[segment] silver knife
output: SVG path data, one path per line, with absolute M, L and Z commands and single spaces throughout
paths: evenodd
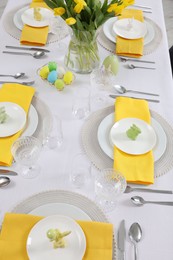
M 40 48 L 32 47 L 26 48 L 28 47 L 24 47 L 10 46 L 5 46 L 6 48 L 17 49 L 29 50 L 34 51 L 38 51 L 51 52 L 49 50 Z
M 151 102 L 159 103 L 161 101 L 152 99 L 144 98 L 140 98 L 129 96 L 116 95 L 114 94 L 115 95 L 110 95 L 108 96 L 115 99 L 117 97 L 127 97 L 141 100 L 145 100 Z
M 3 169 L 0 169 L 0 175 L 9 175 L 14 176 L 19 175 L 15 172 L 10 170 Z
M 125 224 L 125 220 L 122 220 L 120 224 L 120 226 L 118 232 L 118 249 L 119 249 L 121 253 L 120 255 L 120 259 L 123 260 L 125 259 L 125 243 L 126 235 Z

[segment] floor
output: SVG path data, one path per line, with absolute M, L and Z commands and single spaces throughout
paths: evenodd
M 169 47 L 173 45 L 173 0 L 162 0 L 163 2 L 163 6 L 165 18 L 166 28 L 167 32 L 168 40 Z M 0 0 L 0 18 L 2 14 L 4 9 L 7 2 L 7 0 Z

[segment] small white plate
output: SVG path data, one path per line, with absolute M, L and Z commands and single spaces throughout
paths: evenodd
M 104 153 L 112 159 L 114 158 L 113 155 L 113 148 L 110 142 L 109 134 L 112 127 L 114 123 L 114 113 L 111 113 L 102 120 L 98 128 L 97 139 L 98 137 L 98 142 L 100 146 Z M 157 141 L 155 146 L 153 149 L 154 160 L 155 162 L 161 158 L 161 157 L 164 153 L 166 149 L 167 142 L 167 138 L 165 133 L 161 125 L 155 119 L 151 117 L 151 124 L 153 127 L 156 133 L 157 137 Z
M 31 103 L 28 113 L 27 121 L 24 129 L 22 133 L 22 136 L 29 136 L 33 135 L 36 129 L 37 129 L 38 123 L 38 114 L 36 110 L 32 104 Z
M 147 31 L 147 27 L 145 22 L 141 22 L 137 20 L 133 19 L 132 18 L 131 27 L 130 29 L 128 28 L 129 24 L 129 19 L 127 18 L 125 19 L 121 19 L 116 21 L 113 25 L 113 30 L 115 33 L 116 34 L 124 38 L 129 39 L 137 39 L 142 38 L 146 35 Z
M 111 41 L 115 43 L 116 43 L 116 35 L 114 31 L 113 30 L 113 26 L 116 21 L 117 21 L 117 17 L 114 17 L 109 19 L 104 23 L 103 27 L 103 31 L 106 37 Z M 144 24 L 145 22 L 147 28 L 147 32 L 144 38 L 144 45 L 148 44 L 149 43 L 154 39 L 155 33 L 153 26 L 147 21 L 144 21 Z
M 5 107 L 5 110 L 8 116 L 7 120 L 4 123 L 0 124 L 0 137 L 5 137 L 10 136 L 16 133 L 22 129 L 25 125 L 26 121 L 26 114 L 23 108 L 17 104 L 16 103 L 8 102 L 0 102 L 0 107 Z
M 41 216 L 47 216 L 54 215 L 58 214 L 73 218 L 75 220 L 82 220 L 91 221 L 91 219 L 84 211 L 77 207 L 70 204 L 64 203 L 48 203 L 50 204 L 45 204 L 36 208 L 29 212 L 29 214 Z
M 33 27 L 44 27 L 49 25 L 49 23 L 50 19 L 54 17 L 53 12 L 50 10 L 46 8 L 40 8 L 40 13 L 42 16 L 42 20 L 40 21 L 35 20 L 34 17 L 34 8 L 30 8 L 26 10 L 22 13 L 21 18 L 24 24 L 26 24 Z
M 83 231 L 81 227 L 77 223 L 77 222 L 70 218 L 62 215 L 54 215 L 45 218 L 39 221 L 31 230 L 28 236 L 27 243 L 27 250 L 28 256 L 30 260 L 49 260 L 47 259 L 55 260 L 59 259 L 68 260 L 75 260 L 82 259 L 86 249 L 86 239 Z M 52 244 L 47 237 L 46 234 L 49 229 L 58 229 L 62 232 L 67 231 L 72 231 L 65 239 L 66 243 L 66 248 L 60 248 L 54 249 Z

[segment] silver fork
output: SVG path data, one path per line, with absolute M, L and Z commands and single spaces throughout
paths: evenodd
M 0 84 L 7 83 L 14 83 L 19 84 L 26 85 L 30 86 L 28 85 L 32 85 L 36 82 L 34 81 L 27 82 L 23 82 L 9 81 L 0 81 Z

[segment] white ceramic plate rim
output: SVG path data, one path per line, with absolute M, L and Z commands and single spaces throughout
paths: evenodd
M 32 104 L 31 103 L 28 113 L 27 121 L 25 127 L 25 128 L 22 133 L 22 136 L 29 136 L 33 135 L 37 128 L 38 124 L 38 114 L 36 110 Z
M 102 120 L 98 128 L 97 136 L 98 142 L 101 148 L 106 155 L 112 159 L 113 159 L 113 148 L 111 144 L 110 143 L 109 136 L 110 130 L 113 125 L 114 119 L 114 113 L 111 113 Z M 152 117 L 151 118 L 151 124 L 153 127 L 156 133 L 157 137 L 157 141 L 155 146 L 153 149 L 154 160 L 155 162 L 159 160 L 164 153 L 166 149 L 167 143 L 167 138 L 165 132 L 159 122 L 157 121 Z
M 26 24 L 33 27 L 42 27 L 49 26 L 49 20 L 54 17 L 53 12 L 50 10 L 49 9 L 40 7 L 40 12 L 42 15 L 42 20 L 40 21 L 35 20 L 34 17 L 33 12 L 34 8 L 29 8 L 26 10 L 21 14 L 21 18 L 24 24 Z
M 29 233 L 26 246 L 28 255 L 30 260 L 45 260 L 50 259 L 54 260 L 58 259 L 69 260 L 69 259 L 73 260 L 82 259 L 86 249 L 86 239 L 83 231 L 79 224 L 71 218 L 61 215 L 52 215 L 45 218 L 36 223 Z M 53 249 L 53 245 L 48 239 L 46 235 L 47 231 L 51 228 L 55 228 L 60 229 L 61 232 L 70 230 L 71 234 L 65 238 L 67 244 L 65 248 L 59 249 Z
M 6 112 L 9 117 L 5 123 L 1 124 L 0 125 L 0 137 L 7 137 L 12 135 L 16 133 L 22 129 L 25 126 L 26 122 L 26 113 L 22 107 L 15 103 L 11 102 L 0 102 L 0 107 L 5 107 Z
M 91 219 L 84 211 L 77 207 L 73 205 L 65 203 L 47 203 L 49 204 L 45 204 L 38 207 L 29 212 L 29 214 L 41 216 L 47 216 L 59 214 L 61 215 L 65 215 L 74 219 L 75 220 L 82 220 L 91 221 Z
M 124 18 L 126 19 L 120 19 L 115 22 L 114 21 L 113 28 L 114 33 L 124 38 L 129 39 L 137 39 L 142 38 L 146 35 L 147 31 L 147 27 L 145 22 L 140 22 L 139 20 L 133 19 L 132 25 L 132 29 L 128 30 L 127 31 L 127 27 L 129 23 L 129 18 Z
M 113 30 L 113 25 L 116 20 L 117 22 L 117 17 L 114 17 L 109 19 L 104 23 L 103 27 L 103 31 L 105 35 L 111 42 L 116 43 L 116 35 Z M 147 32 L 144 38 L 144 46 L 151 42 L 154 39 L 155 33 L 154 29 L 152 25 L 149 21 L 144 21 L 146 24 L 147 28 Z

